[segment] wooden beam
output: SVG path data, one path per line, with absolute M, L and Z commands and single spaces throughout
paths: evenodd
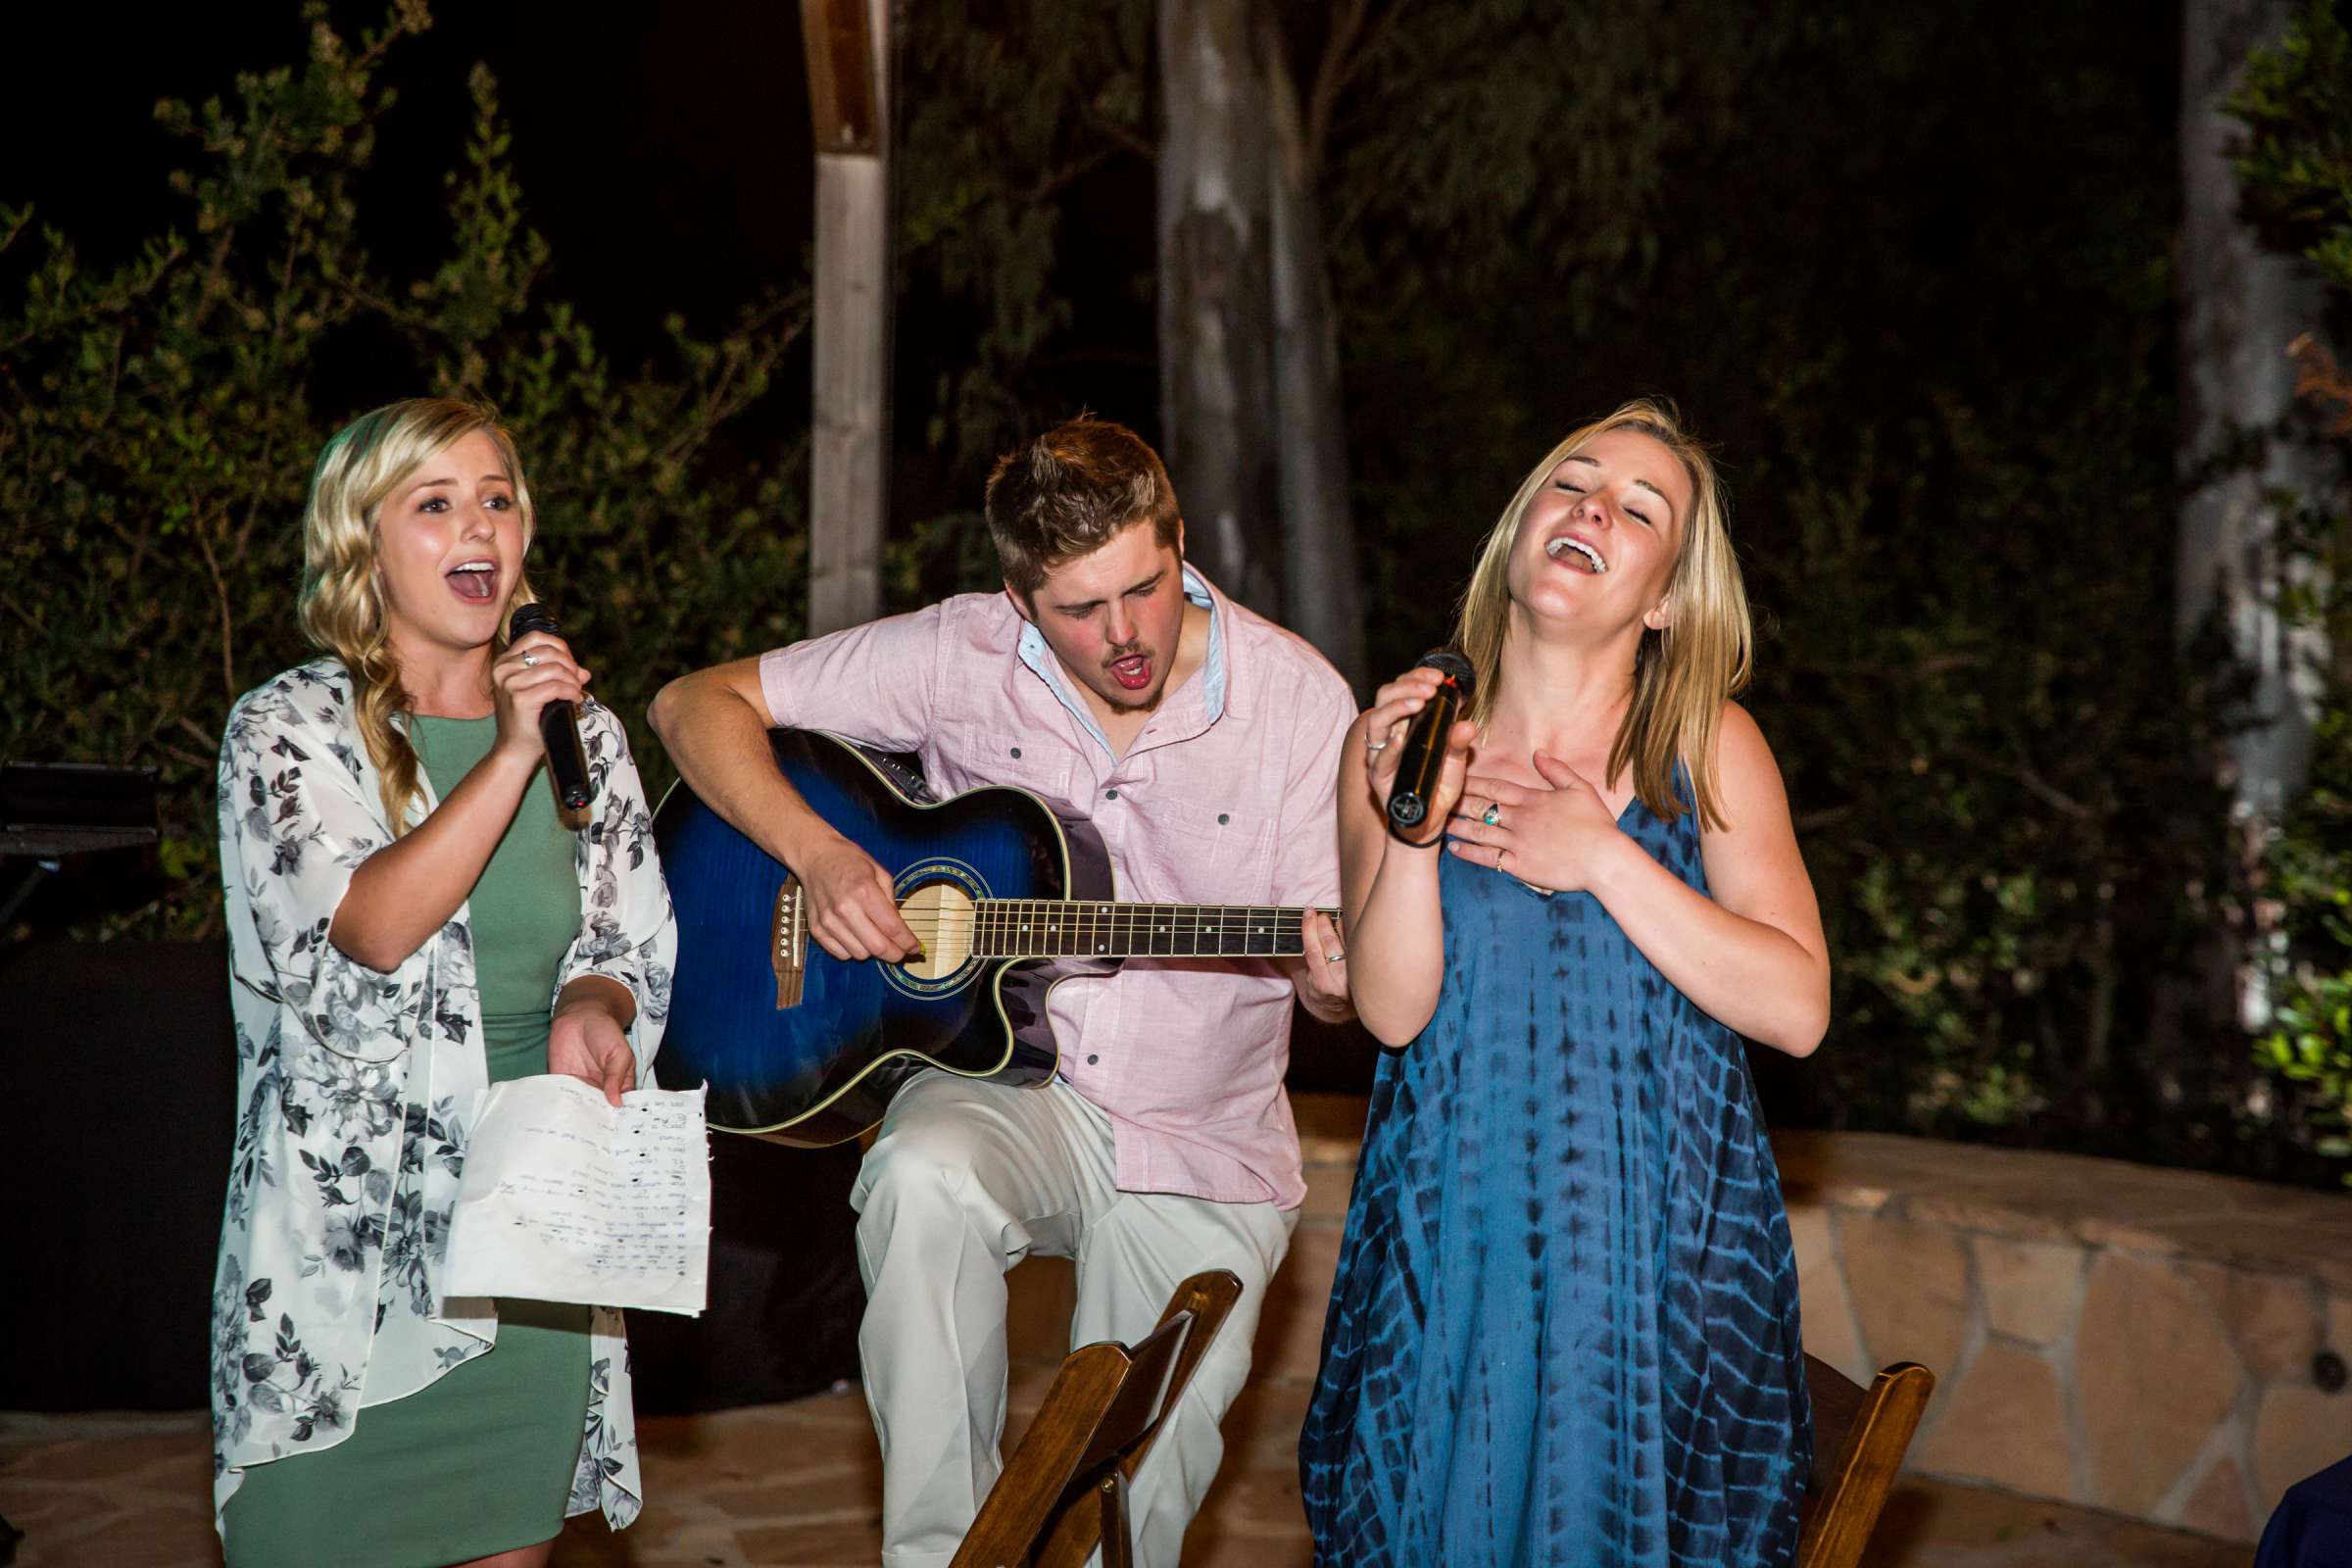
M 808 632 L 815 636 L 874 618 L 881 612 L 881 555 L 887 515 L 889 351 L 893 300 L 890 223 L 889 117 L 890 0 L 803 0 L 816 154 L 813 375 Z
M 874 21 L 864 0 L 803 0 L 802 14 L 815 149 L 820 153 L 874 154 L 880 150 L 880 139 Z

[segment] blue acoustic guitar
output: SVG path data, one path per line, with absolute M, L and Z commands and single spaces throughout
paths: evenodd
M 938 802 L 903 763 L 821 732 L 776 729 L 768 734 L 775 764 L 816 813 L 892 874 L 901 910 L 924 951 L 903 964 L 836 959 L 811 939 L 799 879 L 678 783 L 662 802 L 654 825 L 679 926 L 678 965 L 656 1078 L 673 1090 L 707 1084 L 709 1125 L 808 1148 L 838 1144 L 879 1122 L 896 1088 L 923 1066 L 1028 1087 L 1049 1081 L 1059 1059 L 1045 1002 L 1060 979 L 1107 973 L 1129 956 L 1269 957 L 1301 954 L 1302 908 L 1115 903 L 1109 856 L 1090 825 L 1059 820 L 1040 798 L 1013 787 L 985 787 Z

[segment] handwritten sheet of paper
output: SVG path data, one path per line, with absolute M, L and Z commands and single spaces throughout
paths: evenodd
M 706 1302 L 710 1215 L 710 1186 L 704 1091 L 629 1091 L 615 1109 L 598 1089 L 568 1076 L 545 1075 L 503 1082 L 489 1088 L 477 1110 L 452 1223 L 445 1295 L 503 1296 L 701 1314 Z

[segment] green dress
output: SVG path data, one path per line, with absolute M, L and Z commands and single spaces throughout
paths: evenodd
M 277 1568 L 333 1562 L 340 1568 L 433 1568 L 547 1541 L 561 1529 L 582 1440 L 590 1388 L 589 1306 L 499 1298 L 497 1344 L 416 1392 L 387 1403 L 363 1406 L 350 1437 L 332 1447 L 253 1467 L 225 1508 L 223 1533 L 228 1568 Z M 550 790 L 536 777 L 469 898 L 489 1083 L 546 1073 L 554 976 L 581 925 L 574 835 L 558 822 Z M 496 741 L 496 721 L 417 717 L 411 732 L 437 797 L 445 798 Z

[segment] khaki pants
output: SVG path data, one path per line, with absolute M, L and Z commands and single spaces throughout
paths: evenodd
M 1224 1447 L 1217 1424 L 1244 1385 L 1265 1289 L 1286 1251 L 1297 1215 L 1265 1204 L 1116 1191 L 1109 1117 L 1062 1082 L 1022 1090 L 931 1071 L 898 1093 L 853 1192 L 860 1271 L 869 1298 L 859 1337 L 865 1391 L 883 1453 L 884 1568 L 925 1568 L 948 1564 L 999 1473 L 1006 1389 L 1006 1271 L 1032 1251 L 1074 1259 L 1077 1291 L 1071 1345 L 1141 1339 L 1154 1326 L 1177 1283 L 1200 1270 L 1224 1267 L 1242 1279 L 1242 1295 L 1137 1477 L 1130 1501 L 1144 1568 L 1174 1568 L 1186 1528 L 1214 1476 Z

